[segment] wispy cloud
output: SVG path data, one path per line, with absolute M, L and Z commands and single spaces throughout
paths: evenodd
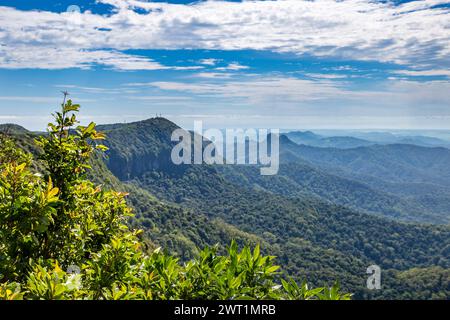
M 247 66 L 242 65 L 236 62 L 232 62 L 234 63 L 227 64 L 229 65 L 225 67 L 220 67 L 216 68 L 216 70 L 227 71 L 236 71 L 240 70 L 249 69 L 249 67 Z
M 0 68 L 11 69 L 20 69 L 24 68 L 31 69 L 62 69 L 73 68 L 88 69 L 97 64 L 108 68 L 125 71 L 140 70 L 153 70 L 170 69 L 170 67 L 164 66 L 146 57 L 128 55 L 117 51 L 105 50 L 88 50 L 81 48 L 76 48 L 66 47 L 62 42 L 59 47 L 43 45 L 29 44 L 28 45 L 22 44 L 12 43 L 0 48 Z
M 89 87 L 76 85 L 68 84 L 57 84 L 59 85 L 54 85 L 55 88 L 66 89 L 77 92 L 89 93 L 98 94 L 119 94 L 123 93 L 127 89 L 121 88 L 116 88 L 94 87 Z
M 228 79 L 232 77 L 233 75 L 232 73 L 220 72 L 200 72 L 192 75 L 192 77 L 197 78 L 216 79 Z
M 297 112 L 295 107 L 304 103 L 311 104 L 312 112 L 329 112 L 334 109 L 333 105 L 345 105 L 345 113 L 359 112 L 363 115 L 370 113 L 376 115 L 381 113 L 398 114 L 409 112 L 424 114 L 432 114 L 436 112 L 440 114 L 450 114 L 448 107 L 450 103 L 450 83 L 446 81 L 440 81 L 436 80 L 419 82 L 399 79 L 385 83 L 380 87 L 373 89 L 349 89 L 347 83 L 324 78 L 310 80 L 284 76 L 259 76 L 248 79 L 229 79 L 218 83 L 211 81 L 186 82 L 174 81 L 159 81 L 144 83 L 129 84 L 133 86 L 139 86 L 156 88 L 165 92 L 175 92 L 213 98 L 216 102 L 222 99 L 229 99 L 233 101 L 257 106 L 262 109 L 266 107 L 270 109 L 276 106 L 283 106 L 283 112 Z M 322 107 L 313 107 L 318 103 L 322 103 Z
M 201 64 L 205 65 L 212 66 L 216 65 L 219 61 L 221 61 L 220 59 L 210 58 L 206 59 L 202 59 L 198 62 Z
M 434 70 L 436 69 L 433 69 L 429 70 L 400 70 L 393 72 L 400 75 L 413 76 L 433 76 L 431 77 L 439 76 L 443 76 L 450 77 L 450 69 L 442 69 Z
M 253 101 L 275 97 L 279 99 L 296 101 L 315 100 L 333 96 L 342 92 L 334 84 L 327 82 L 319 82 L 286 77 L 261 77 L 247 81 L 239 80 L 226 81 L 221 83 L 203 82 L 183 82 L 167 81 L 151 82 L 146 85 L 152 86 L 162 90 L 173 91 L 188 92 L 200 95 L 214 95 L 218 97 L 233 98 L 245 98 Z
M 340 74 L 321 73 L 304 73 L 304 75 L 311 78 L 322 79 L 343 79 L 348 78 L 348 75 Z

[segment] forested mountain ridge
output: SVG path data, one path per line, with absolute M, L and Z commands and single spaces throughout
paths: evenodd
M 101 125 L 97 128 L 109 136 L 106 143 L 109 148 L 107 162 L 109 168 L 120 179 L 125 180 L 150 170 L 171 165 L 170 159 L 171 145 L 171 133 L 178 128 L 175 124 L 163 118 L 155 118 L 147 120 L 128 124 Z M 130 137 L 135 137 L 131 143 L 128 142 Z
M 131 221 L 131 225 L 144 230 L 146 242 L 150 248 L 154 249 L 160 246 L 168 250 L 174 255 L 179 256 L 185 260 L 193 257 L 197 254 L 199 249 L 219 243 L 224 244 L 234 239 L 241 244 L 247 243 L 255 245 L 260 242 L 264 246 L 265 240 L 236 229 L 219 219 L 211 219 L 205 215 L 193 212 L 173 203 L 163 202 L 147 191 L 129 183 L 123 182 L 111 172 L 107 166 L 111 159 L 96 152 L 91 161 L 92 170 L 88 172 L 89 178 L 96 183 L 115 190 L 128 193 L 128 203 L 133 207 L 135 215 Z M 11 125 L 0 126 L 0 133 L 6 134 L 14 140 L 17 146 L 35 155 L 36 159 L 43 151 L 33 142 L 38 136 L 22 127 L 14 125 L 18 130 L 10 131 Z M 33 161 L 34 170 L 41 173 L 43 170 L 38 161 Z
M 110 149 L 107 159 L 97 159 L 97 168 L 91 173 L 102 183 L 115 185 L 130 193 L 129 200 L 134 206 L 137 216 L 133 223 L 144 228 L 151 246 L 161 245 L 187 259 L 195 253 L 195 245 L 210 244 L 236 238 L 243 243 L 261 243 L 264 252 L 278 256 L 289 273 L 297 278 L 306 278 L 313 284 L 323 285 L 339 277 L 343 288 L 355 293 L 355 298 L 404 298 L 408 296 L 402 290 L 412 285 L 413 281 L 406 285 L 400 280 L 406 276 L 421 276 L 428 268 L 435 268 L 429 283 L 420 283 L 419 287 L 408 293 L 410 298 L 441 298 L 449 295 L 448 283 L 442 282 L 449 269 L 450 231 L 446 226 L 409 225 L 367 215 L 316 197 L 312 197 L 310 192 L 289 195 L 272 191 L 259 185 L 241 183 L 220 172 L 224 168 L 211 165 L 173 166 L 167 157 L 170 146 L 170 129 L 178 126 L 161 119 L 153 119 L 133 124 L 122 124 L 103 127 L 108 135 L 107 143 Z M 366 267 L 374 263 L 379 264 L 388 276 L 381 291 L 369 291 L 365 289 Z M 125 159 L 120 168 L 112 166 L 112 159 Z M 137 164 L 148 159 L 158 159 L 157 165 Z M 236 171 L 244 179 L 250 179 L 246 172 Z M 162 121 L 165 131 L 157 126 Z M 140 133 L 147 136 L 144 140 L 140 137 Z
M 30 133 L 28 130 L 21 126 L 15 124 L 9 123 L 5 123 L 7 124 L 0 124 L 0 132 L 4 133 L 5 134 L 26 134 Z
M 184 208 L 213 219 L 217 218 L 238 229 L 267 240 L 270 250 L 286 260 L 290 272 L 299 275 L 306 270 L 311 280 L 320 282 L 330 278 L 334 268 L 341 271 L 340 275 L 346 279 L 346 283 L 352 283 L 349 288 L 357 288 L 356 284 L 362 282 L 365 276 L 361 272 L 362 265 L 377 262 L 385 268 L 403 270 L 420 266 L 424 268 L 435 265 L 441 265 L 444 269 L 448 268 L 447 252 L 448 248 L 449 231 L 447 227 L 439 227 L 411 226 L 369 217 L 313 197 L 309 192 L 286 196 L 255 185 L 238 182 L 223 174 L 222 170 L 236 171 L 236 166 L 216 166 L 210 165 L 178 166 L 174 171 L 169 163 L 141 174 L 132 174 L 133 178 L 125 181 L 155 195 L 160 199 L 179 204 Z M 127 143 L 132 145 L 137 138 L 132 134 L 127 136 Z M 320 270 L 312 271 L 313 261 L 321 265 Z M 367 295 L 367 291 L 355 289 L 360 296 Z M 422 258 L 412 259 L 411 252 L 418 254 Z M 344 262 L 349 255 L 353 258 L 353 263 Z M 400 241 L 403 234 L 409 234 L 412 238 L 407 237 Z M 249 179 L 249 175 L 241 174 L 243 179 Z M 330 254 L 335 257 L 332 261 L 328 260 Z M 169 140 L 159 136 L 158 141 Z M 425 256 L 434 256 L 429 261 Z M 166 153 L 161 159 L 168 159 Z M 379 230 L 370 230 L 370 226 Z M 245 166 L 248 171 L 252 167 Z M 322 238 L 325 233 L 329 237 Z
M 359 147 L 375 145 L 400 144 L 407 144 L 428 147 L 444 147 L 450 149 L 450 141 L 438 138 L 421 135 L 404 133 L 400 135 L 387 132 L 360 132 L 356 131 L 352 132 L 346 132 L 345 135 L 333 135 L 329 132 L 326 136 L 309 131 L 292 131 L 284 133 L 284 134 L 297 144 L 318 147 L 348 149 Z
M 326 170 L 313 166 L 313 161 L 309 161 L 302 158 L 301 147 L 290 141 L 286 136 L 282 135 L 280 139 L 282 165 L 278 175 L 267 177 L 261 176 L 257 173 L 257 169 L 247 166 L 218 166 L 227 179 L 232 179 L 236 182 L 237 177 L 247 176 L 241 183 L 249 183 L 248 187 L 258 187 L 270 192 L 291 196 L 303 195 L 313 197 L 317 197 L 329 202 L 347 206 L 362 211 L 408 221 L 447 223 L 449 218 L 445 200 L 437 209 L 435 203 L 424 194 L 418 199 L 403 199 L 401 195 L 393 194 L 366 184 L 364 180 L 352 179 L 344 174 L 339 174 L 340 168 L 331 167 Z M 108 152 L 108 166 L 113 173 L 123 180 L 128 180 L 148 172 L 169 172 L 173 175 L 177 173 L 181 175 L 189 168 L 185 165 L 177 166 L 170 161 L 170 151 L 174 144 L 170 139 L 170 133 L 179 127 L 163 118 L 156 118 L 136 123 L 100 126 L 110 137 L 106 144 L 111 148 Z M 127 141 L 133 137 L 137 137 L 131 144 Z
M 336 176 L 358 182 L 375 191 L 391 198 L 390 202 L 395 201 L 401 213 L 397 217 L 420 221 L 438 223 L 448 223 L 450 218 L 450 188 L 448 176 L 450 172 L 450 150 L 445 148 L 437 147 L 428 148 L 419 146 L 398 144 L 390 145 L 378 145 L 346 149 L 328 148 L 319 148 L 296 144 L 288 139 L 284 134 L 279 138 L 283 145 L 281 161 L 291 166 L 296 166 L 306 163 L 313 164 L 317 169 L 331 173 Z
M 285 134 L 289 139 L 298 144 L 301 144 L 318 147 L 323 147 L 348 148 L 352 148 L 362 146 L 367 146 L 372 145 L 377 143 L 374 142 L 358 138 L 347 136 L 339 136 L 325 137 L 316 134 L 310 131 L 300 132 L 302 131 L 292 131 Z
M 404 199 L 399 196 L 378 190 L 358 181 L 325 172 L 306 164 L 296 163 L 281 164 L 278 174 L 273 176 L 260 176 L 258 168 L 247 166 L 241 166 L 233 168 L 224 167 L 219 170 L 228 179 L 240 185 L 290 197 L 303 197 L 316 198 L 326 202 L 346 206 L 355 210 L 393 219 L 412 222 L 424 222 L 445 223 L 449 221 L 448 215 L 440 215 L 434 212 L 430 213 L 430 210 L 414 199 L 408 200 Z
M 442 147 L 435 147 L 431 148 L 405 144 L 392 144 L 390 145 L 377 145 L 347 149 L 327 148 L 318 148 L 300 145 L 294 147 L 289 150 L 296 153 L 301 158 L 314 163 L 320 166 L 327 166 L 350 170 L 356 174 L 365 174 L 395 182 L 401 182 L 434 183 L 450 187 L 450 150 Z
M 149 245 L 153 248 L 162 247 L 184 260 L 194 257 L 198 252 L 198 248 L 214 245 L 218 243 L 229 243 L 232 239 L 241 244 L 261 244 L 262 248 L 267 248 L 267 241 L 251 233 L 244 232 L 218 218 L 212 218 L 202 213 L 180 206 L 174 202 L 162 201 L 146 190 L 132 183 L 122 182 L 109 171 L 104 161 L 94 161 L 91 178 L 96 182 L 123 192 L 128 192 L 128 203 L 133 207 L 135 215 L 131 221 L 131 225 L 144 230 L 145 239 L 149 241 Z
M 246 244 L 241 250 L 234 238 L 223 254 L 218 251 L 219 246 L 207 247 L 196 253 L 194 258 L 181 264 L 177 258 L 159 249 L 149 250 L 146 237 L 141 238 L 142 230 L 130 228 L 131 209 L 126 202 L 126 193 L 93 183 L 87 176 L 88 171 L 100 169 L 96 174 L 98 179 L 116 186 L 120 183 L 108 173 L 101 161 L 100 153 L 107 149 L 101 142 L 106 136 L 95 129 L 95 123 L 91 122 L 88 126 L 78 126 L 76 115 L 80 106 L 65 98 L 60 111 L 54 114 L 55 122 L 48 125 L 48 134 L 35 139 L 33 144 L 37 157 L 20 147 L 17 142 L 31 138 L 20 133 L 0 132 L 0 300 L 177 300 L 181 299 L 212 300 L 246 299 L 349 300 L 352 294 L 342 294 L 336 281 L 331 287 L 310 289 L 305 282 L 300 284 L 291 278 L 284 280 L 277 271 L 280 267 L 273 264 L 275 256 L 262 256 L 259 244 L 252 250 Z

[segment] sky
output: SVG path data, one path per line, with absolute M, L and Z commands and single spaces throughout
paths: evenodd
M 73 100 L 82 106 L 80 117 L 82 122 L 113 123 L 131 122 L 161 115 L 186 128 L 191 128 L 195 120 L 202 120 L 205 127 L 243 127 L 305 129 L 450 129 L 450 1 L 378 1 L 352 0 L 212 1 L 66 0 L 48 1 L 0 0 L 0 123 L 16 123 L 32 130 L 44 130 L 52 112 L 57 109 L 62 99 L 61 91 L 67 90 Z

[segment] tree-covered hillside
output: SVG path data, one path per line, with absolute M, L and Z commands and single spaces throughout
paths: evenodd
M 405 220 L 435 223 L 450 223 L 450 188 L 448 176 L 450 172 L 450 150 L 445 148 L 429 148 L 412 145 L 395 144 L 391 145 L 378 145 L 348 149 L 326 148 L 319 148 L 296 144 L 283 135 L 280 138 L 282 146 L 281 160 L 289 167 L 297 167 L 306 163 L 314 166 L 322 172 L 327 172 L 335 176 L 365 185 L 374 194 L 379 194 L 389 198 L 388 203 L 396 202 L 394 208 L 386 212 L 383 207 L 383 201 L 379 202 L 381 210 L 374 210 L 369 208 L 369 212 L 382 213 Z M 367 206 L 359 207 L 358 203 L 352 203 L 353 207 L 368 210 Z M 359 191 L 365 188 L 360 186 Z
M 446 227 L 405 224 L 371 216 L 334 204 L 340 199 L 314 197 L 306 186 L 296 185 L 296 192 L 269 190 L 275 185 L 257 183 L 241 168 L 209 165 L 181 166 L 173 167 L 166 151 L 159 156 L 151 151 L 148 155 L 149 159 L 159 158 L 163 164 L 143 172 L 127 172 L 131 179 L 123 179 L 127 185 L 133 185 L 187 211 L 206 218 L 210 225 L 227 231 L 231 228 L 255 238 L 264 239 L 263 249 L 280 257 L 292 275 L 307 274 L 310 281 L 315 284 L 327 282 L 338 276 L 344 288 L 356 293 L 356 297 L 383 296 L 383 292 L 371 293 L 364 289 L 366 276 L 365 269 L 369 265 L 375 263 L 395 274 L 417 267 L 426 268 L 434 266 L 449 267 L 448 253 L 450 230 Z M 133 128 L 138 127 L 144 131 L 153 132 L 161 119 L 156 119 L 129 125 L 120 125 L 120 135 L 109 130 L 109 136 L 117 140 L 108 144 L 114 151 L 114 156 L 129 152 L 135 142 L 142 145 L 138 152 L 142 155 L 149 150 Z M 349 185 L 353 183 L 355 192 L 366 192 L 365 196 L 375 199 L 372 203 L 396 210 L 397 202 L 388 203 L 395 198 L 380 198 L 380 192 L 370 193 L 370 188 L 358 188 L 359 184 L 344 179 Z M 324 181 L 322 189 L 332 194 L 327 188 L 334 185 L 338 195 L 346 195 L 342 177 Z M 302 185 L 303 181 L 290 177 L 291 181 L 283 176 L 283 167 L 275 187 L 289 189 L 294 183 Z M 393 286 L 389 293 L 402 297 L 401 291 Z M 152 141 L 168 141 L 166 136 L 153 137 Z M 305 167 L 304 174 L 314 174 L 316 169 Z M 444 294 L 449 288 L 432 288 Z M 196 230 L 206 238 L 211 233 Z M 223 174 L 225 169 L 233 172 L 233 180 L 230 174 Z M 128 154 L 128 159 L 136 159 L 139 157 Z M 317 187 L 317 176 L 315 179 L 311 187 Z M 170 150 L 170 147 L 161 147 L 161 150 Z M 134 168 L 131 161 L 127 168 Z M 192 233 L 190 239 L 198 237 Z M 250 166 L 244 170 L 253 170 Z
M 356 298 L 442 298 L 448 296 L 450 291 L 446 278 L 449 270 L 450 230 L 448 226 L 438 226 L 401 223 L 359 212 L 357 206 L 369 208 L 375 204 L 374 211 L 399 210 L 398 203 L 384 193 L 375 191 L 358 182 L 327 173 L 299 157 L 297 153 L 292 154 L 292 162 L 282 164 L 279 175 L 261 178 L 256 168 L 249 166 L 173 165 L 170 160 L 171 143 L 169 134 L 178 126 L 160 117 L 136 123 L 99 126 L 108 134 L 104 144 L 109 147 L 106 156 L 96 153 L 90 162 L 94 169 L 88 172 L 89 178 L 107 188 L 129 193 L 127 201 L 137 215 L 128 222 L 134 228 L 143 228 L 143 245 L 148 251 L 161 246 L 184 261 L 197 257 L 201 247 L 222 243 L 220 253 L 227 254 L 223 246 L 235 238 L 239 244 L 260 245 L 263 253 L 277 256 L 286 273 L 298 279 L 306 279 L 315 286 L 331 285 L 338 278 L 343 289 L 353 293 Z M 383 269 L 383 291 L 370 291 L 365 288 L 366 267 L 376 263 Z M 13 134 L 16 141 L 29 141 L 29 135 Z M 433 270 L 432 274 L 426 275 L 427 270 Z M 36 149 L 35 154 L 42 152 Z
M 341 294 L 336 284 L 328 288 L 309 289 L 306 283 L 299 285 L 292 279 L 279 279 L 277 271 L 280 267 L 273 264 L 274 257 L 261 255 L 259 244 L 252 250 L 246 245 L 241 251 L 234 239 L 224 255 L 219 255 L 217 247 L 207 248 L 196 254 L 195 258 L 182 264 L 176 258 L 158 249 L 151 251 L 146 245 L 146 239 L 140 230 L 130 228 L 131 209 L 127 206 L 125 193 L 106 189 L 88 180 L 87 173 L 98 158 L 92 158 L 96 149 L 104 152 L 107 148 L 99 142 L 105 139 L 105 135 L 95 129 L 95 124 L 91 123 L 87 126 L 76 126 L 76 117 L 79 107 L 69 100 L 62 105 L 61 111 L 55 113 L 55 123 L 49 123 L 48 135 L 35 139 L 37 159 L 16 143 L 25 138 L 20 132 L 0 134 L 0 300 L 35 299 L 126 299 L 350 299 L 350 294 Z M 32 163 L 40 163 L 39 167 L 31 168 Z M 109 177 L 111 184 L 116 183 L 114 177 Z
M 450 187 L 450 150 L 446 148 L 435 147 L 431 148 L 405 144 L 393 144 L 391 145 L 378 145 L 348 149 L 326 148 L 318 148 L 298 145 L 290 150 L 295 152 L 299 157 L 319 165 L 335 167 L 350 170 L 356 174 L 361 174 L 370 175 L 393 182 L 426 183 L 433 183 Z

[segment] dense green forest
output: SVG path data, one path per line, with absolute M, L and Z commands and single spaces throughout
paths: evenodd
M 279 281 L 279 277 L 292 277 L 298 280 L 305 280 L 314 287 L 329 288 L 338 280 L 344 292 L 351 292 L 356 299 L 444 299 L 450 296 L 449 270 L 450 266 L 450 228 L 444 224 L 448 216 L 432 210 L 424 203 L 382 190 L 358 177 L 352 177 L 350 168 L 333 167 L 302 155 L 298 148 L 304 148 L 287 139 L 281 138 L 281 167 L 278 175 L 268 177 L 260 176 L 257 166 L 175 165 L 170 161 L 170 152 L 173 145 L 170 136 L 176 125 L 161 117 L 133 123 L 97 126 L 98 130 L 106 134 L 106 139 L 101 142 L 109 149 L 103 154 L 99 151 L 92 152 L 84 165 L 92 166 L 92 170 L 86 169 L 85 175 L 94 183 L 92 187 L 102 184 L 101 193 L 109 189 L 126 193 L 124 199 L 135 215 L 126 219 L 129 230 L 142 229 L 142 233 L 137 235 L 144 260 L 154 257 L 153 250 L 162 247 L 171 254 L 170 259 L 176 259 L 179 273 L 184 273 L 184 264 L 198 264 L 206 253 L 199 248 L 214 247 L 221 259 L 230 259 L 229 242 L 245 248 L 260 246 L 261 254 L 274 256 L 283 267 L 281 274 L 271 275 L 271 281 Z M 29 161 L 30 171 L 44 173 L 47 182 L 50 156 L 42 160 L 46 148 L 34 146 L 35 134 L 16 128 L 7 134 L 22 149 L 35 155 L 35 161 Z M 382 269 L 382 290 L 366 290 L 366 267 L 377 263 Z M 131 279 L 116 285 L 126 291 L 137 286 Z M 292 297 L 285 292 L 290 286 L 285 281 L 281 298 Z M 339 152 L 332 148 L 317 148 L 324 152 Z M 432 221 L 441 225 L 417 223 Z M 372 177 L 381 181 L 381 177 Z
M 299 170 L 299 163 L 314 164 L 317 170 L 330 173 L 335 176 L 359 185 L 358 190 L 368 189 L 376 197 L 391 198 L 396 203 L 395 207 L 387 200 L 381 201 L 389 205 L 375 209 L 370 207 L 372 201 L 364 201 L 368 206 L 364 207 L 360 203 L 353 201 L 343 204 L 348 205 L 374 213 L 378 213 L 408 221 L 416 221 L 449 224 L 450 214 L 450 186 L 449 182 L 450 164 L 450 149 L 441 147 L 426 147 L 408 144 L 375 145 L 348 149 L 330 148 L 321 148 L 304 145 L 298 145 L 289 140 L 286 136 L 281 136 L 284 154 L 283 161 L 290 170 Z M 366 198 L 357 194 L 356 199 L 362 200 Z M 376 198 L 374 203 L 381 203 Z
M 62 104 L 62 110 L 55 113 L 55 123 L 49 123 L 48 134 L 35 139 L 36 147 L 30 142 L 28 132 L 9 131 L 0 134 L 0 299 L 243 299 L 350 299 L 350 294 L 340 293 L 337 283 L 331 287 L 310 289 L 305 282 L 299 284 L 292 279 L 279 278 L 279 266 L 274 265 L 275 256 L 263 256 L 257 243 L 252 251 L 247 245 L 240 250 L 237 242 L 232 240 L 222 256 L 218 246 L 208 247 L 196 253 L 194 258 L 184 263 L 160 248 L 152 249 L 151 239 L 145 236 L 152 233 L 151 227 L 144 235 L 141 230 L 131 227 L 132 209 L 127 205 L 126 194 L 94 183 L 87 179 L 87 174 L 97 162 L 96 175 L 102 179 L 109 179 L 109 188 L 118 183 L 99 162 L 102 156 L 98 152 L 106 151 L 107 147 L 99 142 L 105 139 L 105 135 L 97 131 L 94 122 L 85 127 L 76 125 L 76 116 L 80 106 L 68 101 Z M 153 197 L 137 192 L 135 198 L 144 197 L 156 216 L 163 206 L 157 204 Z M 170 208 L 174 212 L 180 209 Z M 30 151 L 34 151 L 36 159 Z
M 195 227 L 187 233 L 188 226 L 200 224 L 180 217 L 163 221 L 155 220 L 154 215 L 139 209 L 141 201 L 135 201 L 138 221 L 160 229 L 161 224 L 174 224 L 180 227 L 176 233 L 175 242 L 166 240 L 165 245 L 180 253 L 180 257 L 190 253 L 185 250 L 202 240 L 215 241 L 209 237 L 218 233 L 213 230 L 227 230 L 220 235 L 226 240 L 229 236 L 225 233 L 238 231 L 246 239 L 260 239 L 264 251 L 279 257 L 289 274 L 297 276 L 307 275 L 308 281 L 317 286 L 339 278 L 344 289 L 353 292 L 357 298 L 447 297 L 449 290 L 448 282 L 430 282 L 429 286 L 422 283 L 411 293 L 405 294 L 394 280 L 385 282 L 387 289 L 376 292 L 365 290 L 366 267 L 374 263 L 379 265 L 394 278 L 402 272 L 417 268 L 441 267 L 444 271 L 434 273 L 437 279 L 444 279 L 449 266 L 450 231 L 448 226 L 437 226 L 396 222 L 391 219 L 427 221 L 427 211 L 392 194 L 380 192 L 357 181 L 326 172 L 295 156 L 296 162 L 287 161 L 285 145 L 281 139 L 282 164 L 278 175 L 268 177 L 260 176 L 258 168 L 250 166 L 216 166 L 212 165 L 174 166 L 169 159 L 172 145 L 169 134 L 178 126 L 160 117 L 135 123 L 103 127 L 109 137 L 106 143 L 110 148 L 106 162 L 113 173 L 129 186 L 148 192 L 185 212 L 181 216 L 190 217 L 189 212 L 209 223 L 206 232 Z M 152 143 L 157 145 L 157 153 L 145 146 L 145 140 L 140 138 L 142 131 L 151 136 Z M 118 170 L 112 163 L 122 163 Z

